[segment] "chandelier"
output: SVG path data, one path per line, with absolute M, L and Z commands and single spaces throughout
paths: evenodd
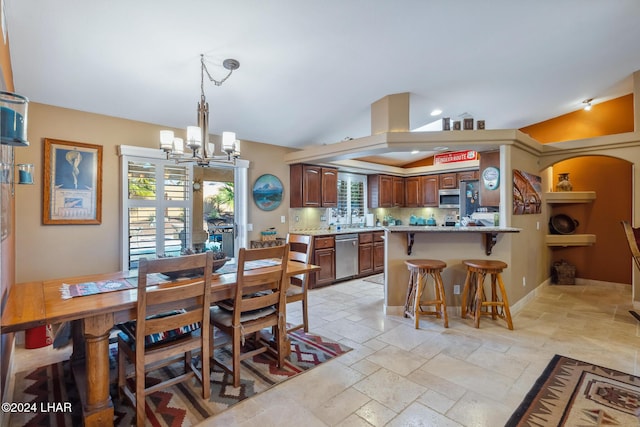
M 222 162 L 235 164 L 235 160 L 240 157 L 240 143 L 234 132 L 222 132 L 221 154 L 215 155 L 215 145 L 209 142 L 208 124 L 209 120 L 209 105 L 205 98 L 204 87 L 204 79 L 205 71 L 209 80 L 217 86 L 221 86 L 240 65 L 236 59 L 225 59 L 222 66 L 229 71 L 225 77 L 218 81 L 213 78 L 206 67 L 203 54 L 201 54 L 201 97 L 198 106 L 198 126 L 187 126 L 186 145 L 192 152 L 190 156 L 184 152 L 186 142 L 181 138 L 175 136 L 172 130 L 160 130 L 160 147 L 167 155 L 167 159 L 175 159 L 177 163 L 186 162 L 194 162 L 201 166 L 208 166 L 210 162 Z

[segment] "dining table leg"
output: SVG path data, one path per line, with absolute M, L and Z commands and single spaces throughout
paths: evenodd
M 109 391 L 109 336 L 114 324 L 113 314 L 109 313 L 95 316 L 84 319 L 84 334 L 86 345 L 86 400 L 83 407 L 84 426 L 113 426 L 114 410 Z

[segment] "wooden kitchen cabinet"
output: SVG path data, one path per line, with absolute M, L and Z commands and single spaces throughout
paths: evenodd
M 478 170 L 473 170 L 469 171 L 457 172 L 457 189 L 459 186 L 459 181 L 464 180 L 473 180 L 478 179 L 479 174 Z
M 358 271 L 358 275 L 367 275 L 372 274 L 374 270 L 373 259 L 373 233 L 359 233 L 358 236 L 359 240 Z
M 393 177 L 386 175 L 368 175 L 368 204 L 370 208 L 393 207 Z
M 457 173 L 447 173 L 439 174 L 439 189 L 454 189 L 458 188 L 458 182 Z
M 420 206 L 429 207 L 438 207 L 439 205 L 438 195 L 439 185 L 439 175 L 426 175 L 420 177 L 421 181 L 420 182 Z
M 373 234 L 373 273 L 379 273 L 384 271 L 384 256 L 385 258 L 384 249 L 384 231 L 374 231 Z
M 478 179 L 478 171 L 474 170 L 470 171 L 466 171 L 460 172 L 439 174 L 439 189 L 459 189 L 459 181 L 463 180 L 467 180 Z
M 421 177 L 417 176 L 415 177 L 409 177 L 405 178 L 405 207 L 420 207 L 420 183 Z
M 368 204 L 370 208 L 378 208 L 403 207 L 405 195 L 404 178 L 387 175 L 368 175 Z
M 401 177 L 397 177 L 393 176 L 393 207 L 405 207 L 405 179 Z
M 338 197 L 337 185 L 338 181 L 338 170 L 336 169 L 322 167 L 321 170 L 322 180 L 321 187 L 321 203 L 322 207 L 337 207 Z
M 337 207 L 337 181 L 338 169 L 326 168 L 318 166 L 301 164 L 290 165 L 290 207 L 294 208 L 305 207 Z
M 321 269 L 310 276 L 309 288 L 314 288 L 331 284 L 335 281 L 335 238 L 332 236 L 319 236 L 314 238 L 313 264 L 318 265 Z

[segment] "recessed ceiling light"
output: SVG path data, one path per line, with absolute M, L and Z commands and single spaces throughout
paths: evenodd
M 443 146 L 437 146 L 433 148 L 435 152 L 436 151 L 444 151 L 449 149 L 449 147 Z
M 411 151 L 412 156 L 414 154 L 418 154 L 419 152 L 419 150 L 415 150 Z
M 440 109 L 435 109 L 429 114 L 432 116 L 437 116 L 441 114 L 442 114 L 442 110 Z

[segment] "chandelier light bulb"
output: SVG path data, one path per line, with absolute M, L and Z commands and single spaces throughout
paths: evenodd
M 184 154 L 184 143 L 182 138 L 177 138 L 176 136 L 173 141 L 173 153 L 176 155 L 180 155 Z
M 232 153 L 234 149 L 234 145 L 236 140 L 236 137 L 235 132 L 223 132 L 222 137 L 222 150 L 227 153 Z
M 200 127 L 196 126 L 187 126 L 187 145 L 193 150 L 194 150 L 202 146 L 202 140 L 201 131 Z
M 161 130 L 160 133 L 160 141 L 161 149 L 165 151 L 171 151 L 173 148 L 174 132 L 170 130 Z

